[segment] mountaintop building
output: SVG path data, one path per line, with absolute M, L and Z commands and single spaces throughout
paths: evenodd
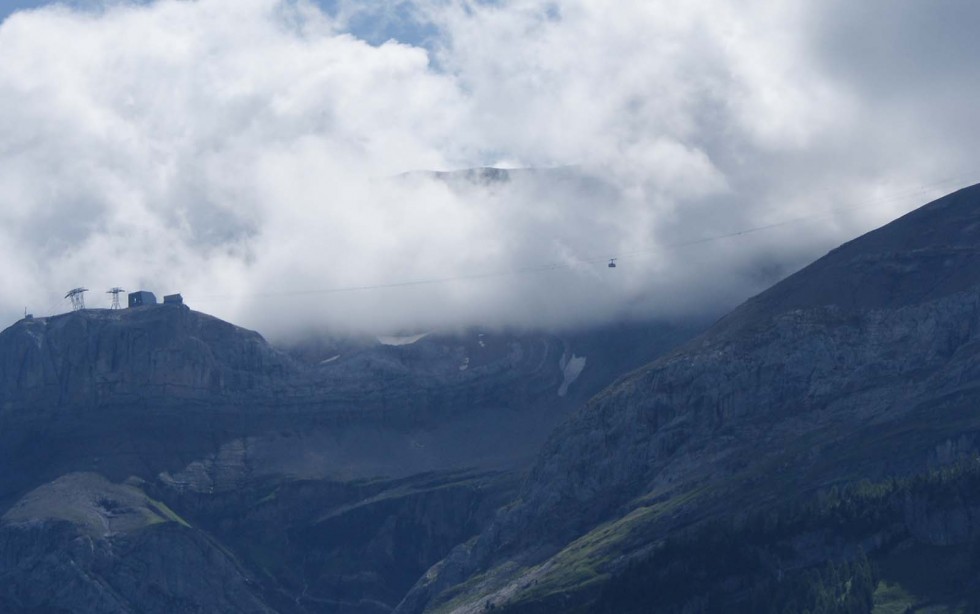
M 149 305 L 157 305 L 157 300 L 153 292 L 145 291 L 136 291 L 128 294 L 128 307 L 131 308 Z

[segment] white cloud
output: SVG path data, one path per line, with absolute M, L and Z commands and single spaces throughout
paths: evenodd
M 0 25 L 0 267 L 5 284 L 0 313 L 14 319 L 26 302 L 41 314 L 70 287 L 145 286 L 161 293 L 181 290 L 192 306 L 279 336 L 314 328 L 374 330 L 477 324 L 563 326 L 633 315 L 666 315 L 730 305 L 832 244 L 954 185 L 881 202 L 911 187 L 968 170 L 964 144 L 907 127 L 931 110 L 910 85 L 883 110 L 874 92 L 864 91 L 827 48 L 840 26 L 833 14 L 805 3 L 628 2 L 512 0 L 493 3 L 417 1 L 369 7 L 389 19 L 409 15 L 437 33 L 430 50 L 392 41 L 373 46 L 344 31 L 365 7 L 344 1 L 334 14 L 307 3 L 276 0 L 161 0 L 147 4 L 109 3 L 94 11 L 56 7 L 15 14 Z M 473 183 L 402 172 L 488 165 L 570 167 L 537 174 L 517 172 L 507 182 Z M 876 200 L 878 205 L 734 239 L 681 248 L 674 244 Z M 329 293 L 315 291 L 448 279 L 457 281 Z M 620 268 L 607 271 L 603 259 L 620 255 Z M 898 155 L 914 135 L 915 150 Z

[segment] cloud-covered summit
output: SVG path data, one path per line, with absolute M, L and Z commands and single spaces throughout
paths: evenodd
M 161 0 L 54 5 L 13 13 L 0 26 L 0 313 L 9 322 L 26 306 L 40 314 L 61 311 L 64 291 L 75 286 L 181 291 L 192 306 L 275 335 L 313 328 L 378 331 L 471 324 L 560 326 L 727 306 L 837 242 L 969 181 L 976 124 L 968 102 L 977 85 L 968 61 L 977 44 L 958 27 L 979 10 L 963 3 L 870 2 L 859 10 L 847 3 L 673 2 L 534 1 L 353 3 L 268 0 Z M 494 166 L 544 169 L 511 173 L 494 182 L 421 172 Z M 750 235 L 680 247 L 679 243 L 805 218 Z M 609 271 L 603 259 L 619 256 L 621 266 Z M 108 298 L 93 292 L 88 303 L 97 307 Z

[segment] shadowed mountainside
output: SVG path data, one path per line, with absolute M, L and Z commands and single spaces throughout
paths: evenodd
M 886 480 L 920 474 L 976 456 L 980 447 L 980 230 L 980 186 L 949 195 L 845 245 L 739 307 L 698 338 L 602 392 L 557 429 L 546 444 L 519 495 L 477 539 L 461 546 L 426 574 L 397 611 L 600 611 L 613 596 L 602 587 L 616 581 L 622 592 L 660 578 L 687 559 L 664 555 L 668 537 L 686 534 L 696 544 L 712 522 L 738 527 L 767 512 L 776 519 L 840 486 L 870 479 L 889 492 Z M 820 564 L 852 560 L 861 549 L 887 561 L 894 547 L 969 546 L 980 532 L 969 503 L 941 504 L 926 498 L 918 516 L 894 501 L 887 510 L 900 509 L 891 522 L 845 537 L 838 531 L 787 532 L 749 550 L 763 563 L 751 578 L 735 564 L 685 595 L 647 594 L 638 611 L 752 611 L 748 595 L 766 581 Z M 962 515 L 956 529 L 922 531 L 925 517 L 942 512 Z M 632 573 L 632 585 L 619 580 Z
M 947 196 L 836 250 L 738 308 L 692 341 L 695 326 L 631 325 L 562 336 L 481 331 L 395 340 L 313 344 L 282 353 L 259 336 L 184 307 L 160 306 L 113 312 L 95 310 L 19 322 L 0 334 L 0 606 L 4 611 L 291 612 L 617 612 L 898 611 L 918 607 L 980 607 L 980 279 L 980 186 Z
M 627 325 L 560 336 L 486 331 L 408 339 L 345 341 L 339 352 L 316 343 L 284 352 L 271 347 L 259 335 L 182 306 L 160 305 L 115 311 L 93 310 L 20 321 L 0 334 L 0 607 L 3 611 L 288 612 L 390 612 L 421 574 L 456 544 L 475 535 L 513 494 L 521 474 L 548 433 L 568 412 L 622 373 L 640 365 L 691 335 L 695 326 Z

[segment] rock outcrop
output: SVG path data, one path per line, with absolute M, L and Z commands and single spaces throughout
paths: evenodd
M 137 403 L 145 400 L 182 402 L 219 397 L 242 399 L 279 395 L 297 367 L 286 355 L 273 349 L 257 334 L 178 305 L 156 305 L 124 310 L 90 310 L 53 317 L 24 320 L 0 334 L 0 406 L 5 414 L 55 407 L 84 408 L 108 404 Z
M 39 611 L 52 612 L 236 612 L 269 613 L 274 612 L 256 594 L 255 583 L 231 556 L 167 508 L 165 504 L 151 499 L 134 484 L 113 484 L 95 474 L 69 474 L 30 493 L 5 514 L 0 524 L 0 609 L 5 612 Z

